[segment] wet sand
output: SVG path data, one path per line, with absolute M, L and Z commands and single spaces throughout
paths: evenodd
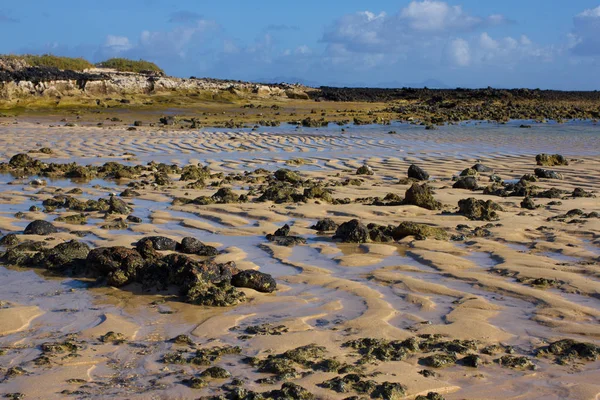
M 547 219 L 577 208 L 587 212 L 600 210 L 599 198 L 569 198 L 548 206 L 554 199 L 535 199 L 538 209 L 520 209 L 521 197 L 500 197 L 452 188 L 452 176 L 480 161 L 507 181 L 534 171 L 536 153 L 561 153 L 571 160 L 568 166 L 551 167 L 565 176 L 564 180 L 542 180 L 535 185 L 572 191 L 576 186 L 600 196 L 600 136 L 591 123 L 537 126 L 525 133 L 516 125 L 458 126 L 431 132 L 411 127 L 398 127 L 395 136 L 385 127 L 295 131 L 281 127 L 257 132 L 139 130 L 53 127 L 22 123 L 0 128 L 2 161 L 17 153 L 50 146 L 54 154 L 31 154 L 40 160 L 97 164 L 113 161 L 144 164 L 153 160 L 181 165 L 201 162 L 214 172 L 239 173 L 251 170 L 289 168 L 314 181 L 342 182 L 349 178 L 361 178 L 361 186 L 333 186 L 333 197 L 354 199 L 395 193 L 402 196 L 411 185 L 398 183 L 413 162 L 429 172 L 436 199 L 445 205 L 441 212 L 410 206 L 377 206 L 355 203 L 334 205 L 312 200 L 306 203 L 256 203 L 200 205 L 170 205 L 173 197 L 211 196 L 218 188 L 189 189 L 173 175 L 173 186 L 142 189 L 140 197 L 126 199 L 143 222 L 122 230 L 105 230 L 100 214 L 91 213 L 85 227 L 54 222 L 65 231 L 51 236 L 50 245 L 77 238 L 72 229 L 91 231 L 81 239 L 93 246 L 131 245 L 143 236 L 160 235 L 179 240 L 190 235 L 221 250 L 216 262 L 235 261 L 240 269 L 258 269 L 275 277 L 279 288 L 273 295 L 244 290 L 250 301 L 232 308 L 200 307 L 166 299 L 162 294 L 144 293 L 138 288 L 89 287 L 88 281 L 53 277 L 36 270 L 0 266 L 0 374 L 17 366 L 24 371 L 0 382 L 0 393 L 23 393 L 28 398 L 62 398 L 69 390 L 72 397 L 195 398 L 216 394 L 227 380 L 211 380 L 206 388 L 192 389 L 181 383 L 181 377 L 200 373 L 207 367 L 162 363 L 163 355 L 179 347 L 168 339 L 187 333 L 199 348 L 225 345 L 240 346 L 243 356 L 263 357 L 313 343 L 326 347 L 327 357 L 353 365 L 359 357 L 342 343 L 364 337 L 397 340 L 428 334 L 442 334 L 446 339 L 475 340 L 481 346 L 502 343 L 525 355 L 553 341 L 566 338 L 600 344 L 600 218 L 570 223 Z M 536 370 L 515 370 L 498 365 L 489 356 L 478 369 L 458 365 L 437 369 L 435 376 L 423 377 L 418 355 L 403 360 L 364 364 L 361 372 L 377 382 L 401 382 L 409 399 L 435 391 L 449 399 L 598 398 L 600 361 L 558 365 L 550 358 L 533 358 Z M 468 197 L 498 202 L 505 209 L 489 229 L 489 236 L 447 241 L 404 239 L 396 243 L 341 244 L 308 228 L 326 216 L 340 224 L 354 218 L 383 225 L 412 221 L 440 226 L 455 234 L 457 224 L 467 224 L 472 229 L 488 224 L 455 214 L 458 201 Z M 51 219 L 72 213 L 27 211 L 58 192 L 81 187 L 81 198 L 98 198 L 125 190 L 128 180 L 77 183 L 66 180 L 49 181 L 43 189 L 28 185 L 32 178 L 18 180 L 8 175 L 0 175 L 0 231 L 20 233 L 32 219 Z M 215 363 L 246 382 L 243 387 L 259 392 L 280 388 L 282 383 L 260 384 L 255 380 L 271 376 L 243 362 L 240 355 L 227 355 Z M 34 365 L 42 343 L 63 341 L 73 334 L 82 341 L 76 357 L 56 356 L 49 366 Z M 328 372 L 315 372 L 292 380 L 322 399 L 342 399 L 356 394 L 335 392 L 317 385 L 339 374 Z M 265 235 L 288 223 L 293 234 L 305 237 L 308 244 L 284 248 L 266 240 Z M 246 327 L 265 323 L 285 326 L 288 332 L 278 335 L 243 335 Z M 111 330 L 123 334 L 124 344 L 102 343 L 98 338 Z M 558 281 L 550 288 L 540 288 L 526 282 L 539 277 Z M 373 168 L 374 176 L 357 176 L 354 171 L 365 163 Z M 290 167 L 289 159 L 302 158 L 305 164 Z M 244 184 L 231 186 L 239 195 L 247 190 Z M 488 174 L 481 174 L 480 185 L 488 185 Z

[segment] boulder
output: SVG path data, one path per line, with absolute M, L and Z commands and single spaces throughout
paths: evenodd
M 285 224 L 284 226 L 276 230 L 275 233 L 266 235 L 266 239 L 277 244 L 283 246 L 291 247 L 300 244 L 306 244 L 306 239 L 297 236 L 293 236 L 289 235 L 290 229 L 289 225 Z
M 311 226 L 311 229 L 315 229 L 319 232 L 327 232 L 334 231 L 338 228 L 338 224 L 333 221 L 333 220 L 329 218 L 325 218 L 323 219 L 318 221 L 315 225 Z
M 146 242 L 149 242 L 154 250 L 165 251 L 174 251 L 178 248 L 178 243 L 174 240 L 166 237 L 158 236 L 153 236 L 147 237 L 139 240 L 136 244 L 136 249 L 141 252 L 141 250 L 147 245 Z
M 274 174 L 276 180 L 293 184 L 301 183 L 302 179 L 299 174 L 288 169 L 278 169 Z
M 415 182 L 406 192 L 403 204 L 408 205 L 413 205 L 421 207 L 426 209 L 433 210 L 437 210 L 441 208 L 441 203 L 437 201 L 433 198 L 433 194 L 429 186 L 425 184 L 420 185 Z
M 47 221 L 41 220 L 36 220 L 28 224 L 24 231 L 24 235 L 47 235 L 57 233 L 58 229 L 51 223 Z
M 365 243 L 369 241 L 369 232 L 368 228 L 364 225 L 357 219 L 353 219 L 342 224 L 338 227 L 334 236 L 333 235 L 333 239 L 337 239 L 343 242 L 348 243 Z
M 392 235 L 395 240 L 399 240 L 412 235 L 416 240 L 423 240 L 427 238 L 432 238 L 438 240 L 448 240 L 448 234 L 444 229 L 430 226 L 425 224 L 421 224 L 412 222 L 403 222 L 392 230 Z
M 39 261 L 40 266 L 50 269 L 58 269 L 79 266 L 84 264 L 90 251 L 89 245 L 75 240 L 71 240 L 57 245 L 51 249 L 43 250 L 40 254 Z
M 235 287 L 240 287 L 253 289 L 259 292 L 270 293 L 276 290 L 276 282 L 272 276 L 255 270 L 246 270 L 240 272 L 232 277 L 231 284 Z
M 478 189 L 477 179 L 473 176 L 465 176 L 467 177 L 462 177 L 460 178 L 453 184 L 453 188 L 459 189 L 476 190 Z
M 496 211 L 503 211 L 503 209 L 496 203 L 490 200 L 485 201 L 473 198 L 469 198 L 467 199 L 463 199 L 458 202 L 459 210 L 458 212 L 472 220 L 479 220 L 494 221 L 500 219 Z
M 372 168 L 366 164 L 364 164 L 364 165 L 358 168 L 356 172 L 356 175 L 374 175 L 374 172 Z
M 115 247 L 103 247 L 94 249 L 89 252 L 86 261 L 87 268 L 97 276 L 106 277 L 108 285 L 118 287 L 123 286 L 134 281 L 144 269 L 144 260 L 137 250 L 124 247 L 117 246 Z
M 408 169 L 408 177 L 414 179 L 421 181 L 425 181 L 429 180 L 429 174 L 422 168 L 414 164 L 411 164 Z
M 535 175 L 540 178 L 551 179 L 559 179 L 559 180 L 563 179 L 563 175 L 557 172 L 540 168 L 536 168 L 534 171 Z
M 537 207 L 536 206 L 532 198 L 528 196 L 523 199 L 523 200 L 520 204 L 521 208 L 532 210 L 533 210 Z
M 108 209 L 107 214 L 115 214 L 126 215 L 131 214 L 132 210 L 124 201 L 120 199 L 116 196 L 110 196 L 108 203 Z
M 474 170 L 479 173 L 492 173 L 494 170 L 491 168 L 484 165 L 480 163 L 477 163 L 470 168 L 473 170 Z
M 536 161 L 537 165 L 542 166 L 547 166 L 568 165 L 568 160 L 564 156 L 557 154 L 551 155 L 543 153 L 536 156 Z
M 210 257 L 215 256 L 220 252 L 214 247 L 206 245 L 199 240 L 192 237 L 186 237 L 182 239 L 181 244 L 178 245 L 177 250 L 185 254 L 194 254 L 202 256 L 208 256 Z

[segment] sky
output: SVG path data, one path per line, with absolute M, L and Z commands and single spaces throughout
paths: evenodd
M 319 0 L 290 1 L 282 0 L 118 0 L 89 1 L 85 0 L 31 0 L 19 2 L 0 2 L 0 53 L 23 54 L 52 54 L 85 58 L 97 62 L 113 57 L 153 60 L 170 75 L 185 77 L 193 76 L 273 82 L 299 82 L 313 85 L 403 87 L 519 87 L 566 90 L 600 90 L 600 0 L 369 0 Z

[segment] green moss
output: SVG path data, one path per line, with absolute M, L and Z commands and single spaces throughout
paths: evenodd
M 132 60 L 124 58 L 111 58 L 111 59 L 95 64 L 99 67 L 104 68 L 110 68 L 125 72 L 133 72 L 138 73 L 150 71 L 151 72 L 155 72 L 164 73 L 164 71 L 155 64 L 151 62 L 143 60 Z

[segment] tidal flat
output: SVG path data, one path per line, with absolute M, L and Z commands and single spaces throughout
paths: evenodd
M 352 117 L 334 124 L 289 124 L 287 113 L 276 126 L 219 126 L 232 118 L 220 117 L 213 128 L 191 127 L 195 120 L 158 124 L 158 115 L 124 111 L 114 120 L 90 114 L 20 116 L 2 117 L 0 157 L 0 392 L 12 398 L 385 399 L 564 399 L 595 399 L 600 392 L 600 213 L 600 130 L 593 120 L 541 123 L 526 119 L 506 123 L 465 121 L 430 129 L 411 123 L 357 124 Z M 300 120 L 324 113 L 316 103 L 302 112 Z M 262 113 L 255 105 L 240 112 Z M 264 106 L 274 115 L 282 110 Z

